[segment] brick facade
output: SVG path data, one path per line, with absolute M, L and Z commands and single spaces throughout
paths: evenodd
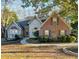
M 45 30 L 48 30 L 49 31 L 49 35 L 50 37 L 57 37 L 60 36 L 60 33 L 63 29 L 65 33 L 65 35 L 69 35 L 71 30 L 70 30 L 70 28 L 68 25 L 64 20 L 63 18 L 60 17 L 59 15 L 55 13 L 48 17 L 48 19 L 42 25 L 39 31 L 39 36 L 42 36 L 45 35 Z M 56 20 L 54 21 L 54 18 L 56 18 Z M 56 22 L 55 22 L 56 21 Z

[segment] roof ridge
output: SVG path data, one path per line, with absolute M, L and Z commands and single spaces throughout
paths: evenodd
M 57 15 L 61 18 L 60 21 L 61 19 L 64 23 L 64 24 L 68 25 L 66 26 L 70 28 L 72 27 L 68 24 L 67 24 L 68 23 L 64 21 L 66 20 L 58 14 Z M 64 20 L 62 20 L 63 18 Z

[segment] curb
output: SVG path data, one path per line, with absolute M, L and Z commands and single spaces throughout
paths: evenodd
M 78 53 L 73 52 L 65 48 L 63 48 L 63 52 L 70 55 L 78 56 Z

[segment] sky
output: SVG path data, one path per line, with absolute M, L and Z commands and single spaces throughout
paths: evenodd
M 10 3 L 8 3 L 8 8 L 10 8 L 10 10 L 15 11 L 20 21 L 21 20 L 22 20 L 29 16 L 31 16 L 35 15 L 35 13 L 34 8 L 30 6 L 26 8 L 22 8 L 21 5 L 23 5 L 22 1 L 20 0 L 14 0 L 16 1 L 9 0 Z M 3 9 L 5 3 L 3 2 L 6 0 L 1 0 L 1 8 Z M 58 10 L 57 6 L 55 9 Z M 51 0 L 49 1 L 51 4 Z M 37 9 L 40 9 L 40 5 L 39 8 Z M 47 4 L 46 3 L 46 5 L 47 5 Z
M 12 2 L 10 1 L 12 3 L 8 3 L 8 8 L 10 8 L 10 10 L 15 11 L 18 16 L 18 17 L 20 20 L 23 19 L 28 16 L 32 16 L 36 14 L 35 13 L 34 8 L 30 6 L 26 8 L 22 8 L 21 5 L 23 4 L 21 0 L 16 0 Z M 3 0 L 1 2 L 1 7 L 3 10 L 4 4 L 5 4 Z

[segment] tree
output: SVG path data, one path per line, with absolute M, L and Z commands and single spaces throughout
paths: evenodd
M 35 13 L 40 14 L 46 15 L 46 13 L 47 15 L 49 11 L 53 9 L 55 8 L 53 7 L 57 7 L 56 6 L 60 8 L 60 15 L 64 17 L 69 17 L 72 21 L 73 22 L 77 21 L 78 16 L 77 12 L 78 14 L 78 6 L 77 2 L 79 1 L 75 0 L 53 0 L 50 2 L 49 3 L 50 0 L 22 0 L 23 4 L 22 7 L 24 8 L 30 6 L 36 7 L 36 11 L 40 5 L 41 8 L 39 9 L 40 10 Z M 47 6 L 45 5 L 47 2 Z
M 57 7 L 58 5 L 61 9 L 61 10 L 60 14 L 64 17 L 71 17 L 69 18 L 73 21 L 71 22 L 74 22 L 78 20 L 78 6 L 77 2 L 79 1 L 76 0 L 55 0 Z
M 49 0 L 22 0 L 23 4 L 22 7 L 25 8 L 26 6 L 26 8 L 30 6 L 35 7 L 35 10 L 36 14 L 45 15 L 50 11 L 48 10 L 52 10 L 51 9 L 49 5 L 51 4 L 47 3 Z M 49 4 L 46 6 L 45 3 Z M 38 8 L 40 10 L 37 11 Z M 39 7 L 40 7 L 41 8 L 39 8 Z
M 18 18 L 15 12 L 11 11 L 6 7 L 5 7 L 2 12 L 2 16 L 1 20 L 3 25 L 6 27 L 10 25 L 12 25 L 10 24 L 14 21 L 17 21 L 18 19 Z
M 18 18 L 15 12 L 11 11 L 6 7 L 4 7 L 4 9 L 2 11 L 2 15 L 1 22 L 2 24 L 5 28 L 4 33 L 6 41 L 7 39 L 7 27 L 12 24 L 13 21 L 17 21 L 18 19 Z
M 71 35 L 76 37 L 77 39 L 78 37 L 78 21 L 74 22 L 76 23 L 71 23 L 72 28 L 73 28 L 71 32 Z

